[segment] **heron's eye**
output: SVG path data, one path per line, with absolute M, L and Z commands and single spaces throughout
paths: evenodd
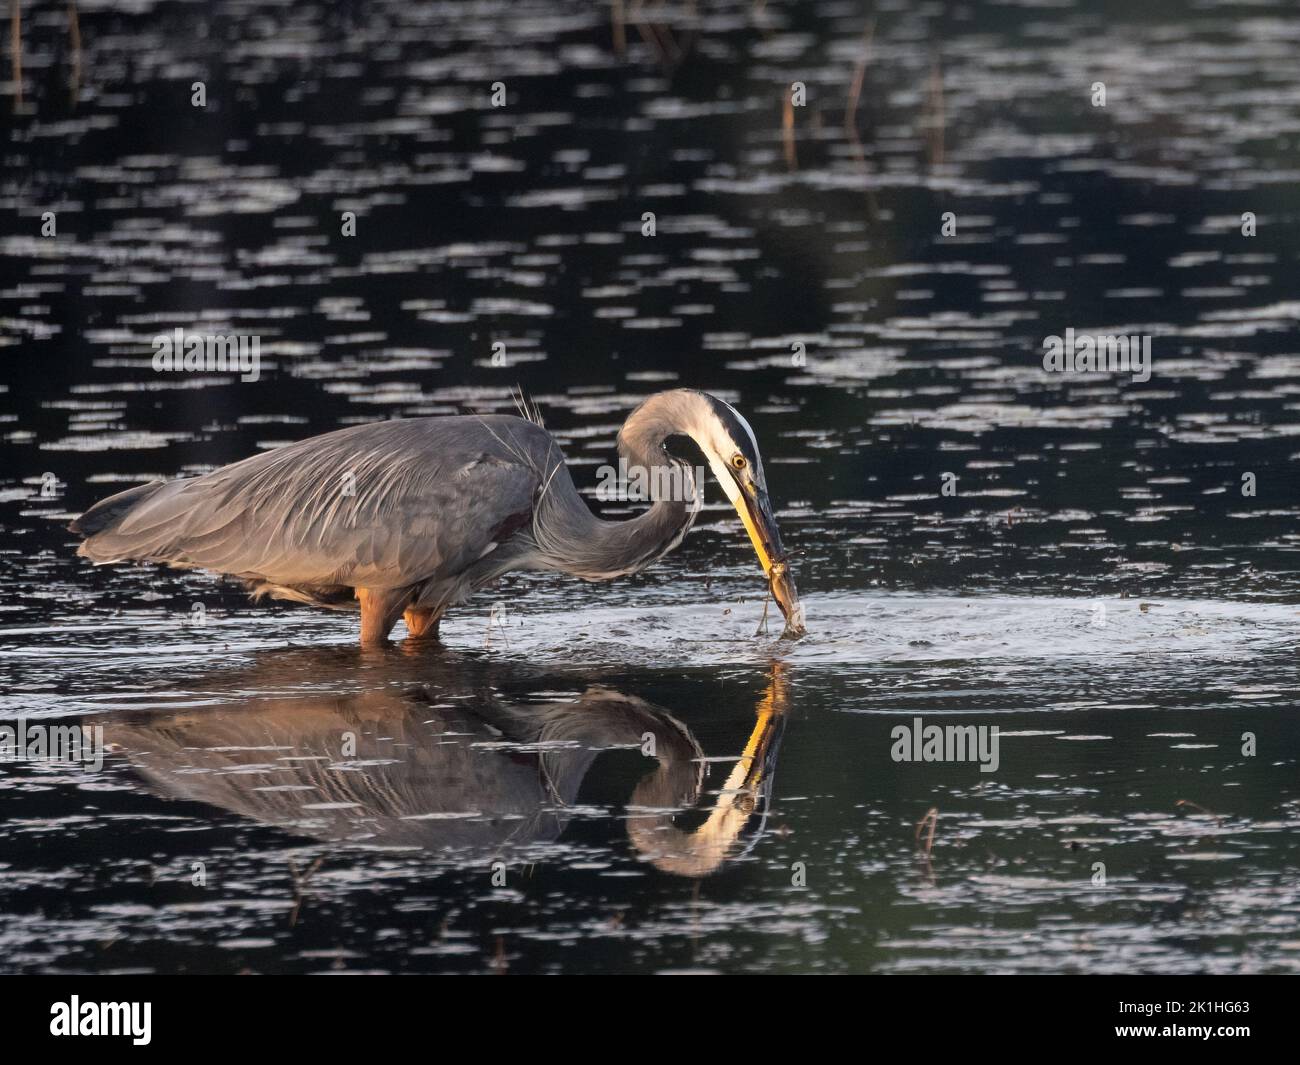
M 747 463 L 745 457 L 740 454 L 735 454 L 731 460 L 731 464 L 734 469 L 738 471 L 745 470 Z

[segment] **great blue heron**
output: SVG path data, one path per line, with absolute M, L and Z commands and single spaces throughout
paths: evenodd
M 138 560 L 217 571 L 243 579 L 257 597 L 265 595 L 336 609 L 361 608 L 361 645 L 382 645 L 400 616 L 412 637 L 435 637 L 443 612 L 511 570 L 554 570 L 595 581 L 640 571 L 676 547 L 694 522 L 703 496 L 688 463 L 667 450 L 668 439 L 685 435 L 697 444 L 744 524 L 786 622 L 785 636 L 804 634 L 802 611 L 770 502 L 756 440 L 747 422 L 730 405 L 702 391 L 679 389 L 654 394 L 639 405 L 618 433 L 618 449 L 630 468 L 646 471 L 653 505 L 635 518 L 611 523 L 593 515 L 572 482 L 559 445 L 538 419 L 502 415 L 472 415 L 387 421 L 346 428 L 274 449 L 192 479 L 150 482 L 102 500 L 69 526 L 86 538 L 77 552 L 97 563 Z

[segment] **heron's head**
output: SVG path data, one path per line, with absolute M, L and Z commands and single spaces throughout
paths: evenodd
M 736 509 L 770 585 L 771 591 L 786 620 L 786 637 L 804 636 L 804 616 L 767 489 L 761 457 L 753 430 L 739 412 L 723 401 L 699 390 L 679 389 L 651 396 L 628 421 L 624 434 L 640 420 L 648 430 L 665 436 L 679 434 L 690 437 L 702 451 L 722 489 Z

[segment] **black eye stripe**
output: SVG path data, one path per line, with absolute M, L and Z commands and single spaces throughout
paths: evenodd
M 750 465 L 758 465 L 758 459 L 749 432 L 744 424 L 739 420 L 731 407 L 712 396 L 708 396 L 713 410 L 723 425 L 729 437 Z

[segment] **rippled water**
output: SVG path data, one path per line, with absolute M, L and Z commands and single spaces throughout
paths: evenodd
M 1297 690 L 1300 172 L 1300 20 L 1288 5 L 715 3 L 663 8 L 618 30 L 606 5 L 567 3 L 142 3 L 80 4 L 78 102 L 64 12 L 26 15 L 23 102 L 0 94 L 10 131 L 0 189 L 0 715 L 101 725 L 112 748 L 102 771 L 0 763 L 0 966 L 7 970 L 451 970 L 1300 971 Z M 198 473 L 276 444 L 372 418 L 513 409 L 516 384 L 537 400 L 587 490 L 636 400 L 681 383 L 733 401 L 752 422 L 808 609 L 810 636 L 794 646 L 759 633 L 763 581 L 721 495 L 679 551 L 647 573 L 601 586 L 522 575 L 448 618 L 438 654 L 355 652 L 355 619 L 247 602 L 239 588 L 204 574 L 84 565 L 64 524 L 96 499 L 148 477 Z M 1044 373 L 1042 339 L 1066 331 L 1151 335 L 1152 378 Z M 175 329 L 260 336 L 260 378 L 154 372 L 152 337 Z M 892 760 L 892 730 L 915 719 L 1000 728 L 1000 767 Z M 805 83 L 807 106 L 785 108 L 793 82 Z

